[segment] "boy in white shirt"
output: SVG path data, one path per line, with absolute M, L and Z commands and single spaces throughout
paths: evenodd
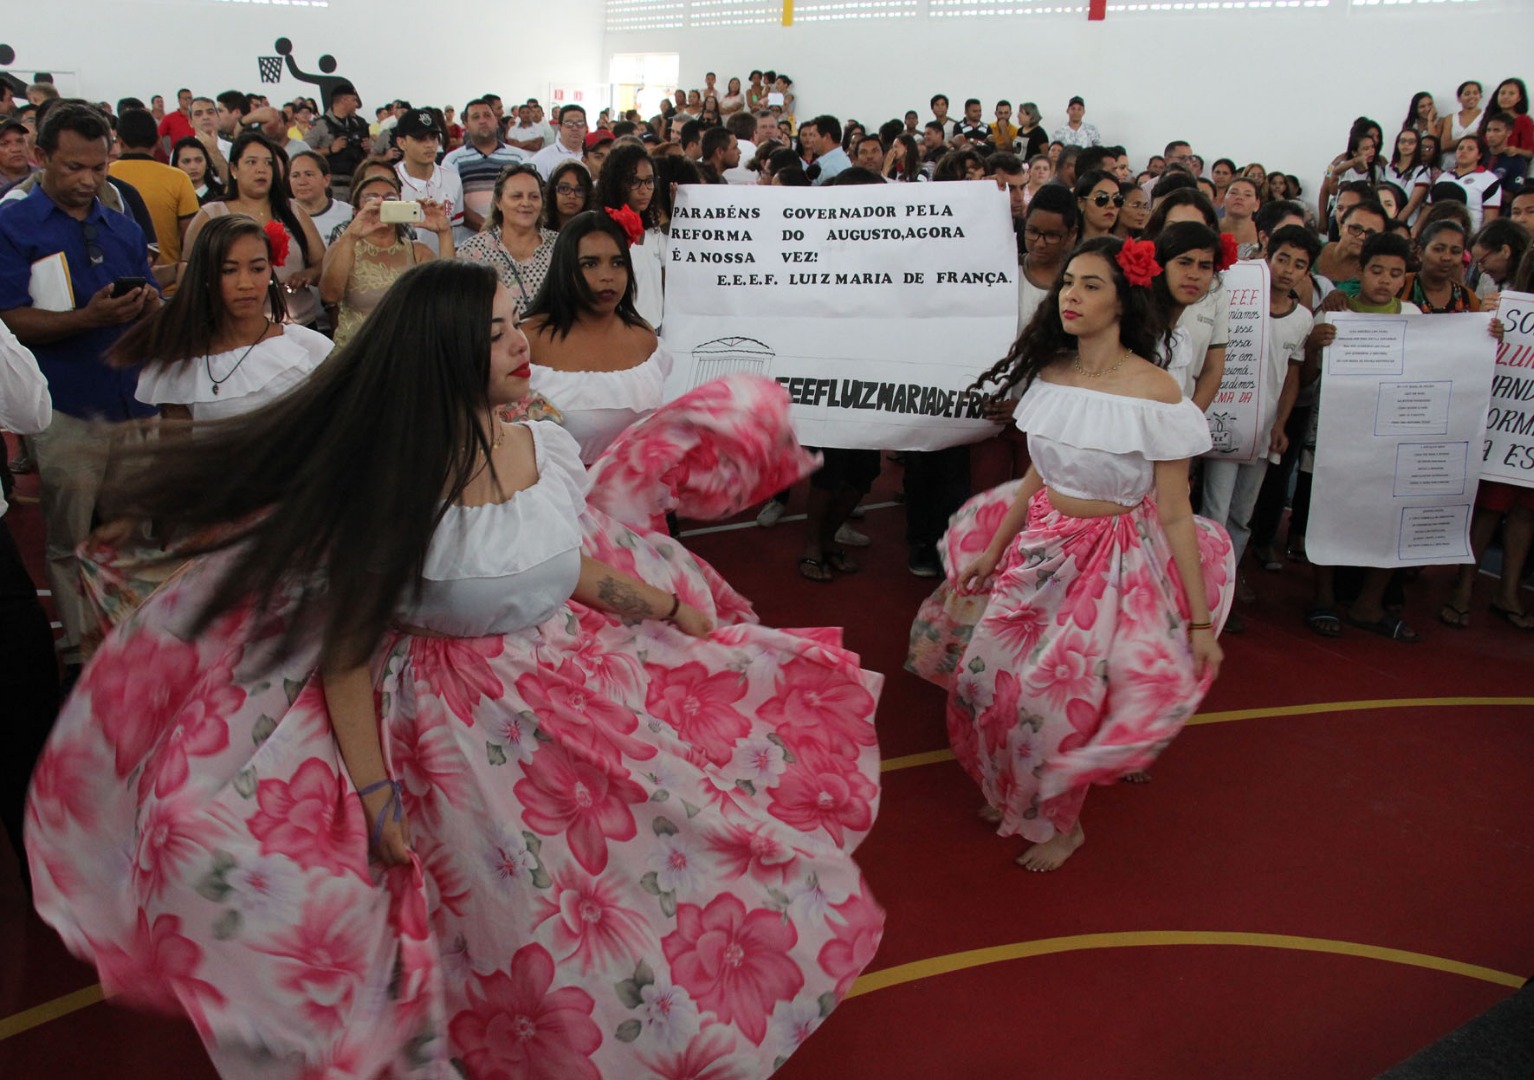
M 401 186 L 401 198 L 406 201 L 434 201 L 442 205 L 454 229 L 455 245 L 464 241 L 470 235 L 464 226 L 464 199 L 461 179 L 456 169 L 445 169 L 437 164 L 436 155 L 442 144 L 443 134 L 435 115 L 426 109 L 409 111 L 399 118 L 395 128 L 395 140 L 403 152 L 403 157 L 395 167 Z M 436 234 L 421 230 L 420 239 L 437 255 L 441 255 Z

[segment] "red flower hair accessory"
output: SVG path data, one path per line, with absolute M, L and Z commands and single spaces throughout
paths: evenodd
M 267 221 L 263 229 L 269 250 L 272 265 L 274 269 L 285 265 L 290 249 L 290 242 L 288 234 L 282 224 L 278 220 Z
M 643 238 L 645 230 L 644 223 L 638 214 L 627 205 L 618 209 L 606 208 L 606 213 L 623 228 L 631 246 L 640 244 Z
M 1239 261 L 1239 244 L 1231 233 L 1220 233 L 1220 251 L 1217 261 L 1216 271 L 1222 272 Z
M 1129 239 L 1124 241 L 1116 258 L 1118 264 L 1129 284 L 1133 286 L 1149 287 L 1154 277 L 1162 273 L 1162 267 L 1155 259 L 1155 245 L 1153 241 Z

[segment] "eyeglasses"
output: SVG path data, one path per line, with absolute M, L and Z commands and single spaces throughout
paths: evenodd
M 1110 203 L 1117 207 L 1123 207 L 1125 200 L 1124 195 L 1120 193 L 1112 194 L 1105 192 L 1098 192 L 1091 196 L 1091 202 L 1096 206 L 1100 208 L 1107 207 Z
M 636 189 L 655 188 L 655 178 L 652 176 L 644 178 L 635 178 L 628 181 L 626 186 L 631 190 Z
M 1345 226 L 1346 233 L 1353 238 L 1368 238 L 1379 234 L 1380 230 L 1370 229 L 1356 223 L 1350 223 Z
M 96 242 L 98 234 L 96 226 L 90 222 L 81 222 L 81 229 L 90 265 L 95 268 L 103 265 L 105 258 L 104 252 Z
M 585 193 L 583 188 L 577 185 L 563 184 L 556 185 L 554 189 L 555 194 L 559 196 L 566 197 L 581 195 Z
M 1025 237 L 1028 241 L 1046 244 L 1060 243 L 1066 240 L 1070 234 L 1063 232 L 1045 232 L 1029 227 L 1025 227 Z
M 569 120 L 561 122 L 561 127 L 572 130 L 579 129 L 583 129 L 588 126 L 586 120 Z

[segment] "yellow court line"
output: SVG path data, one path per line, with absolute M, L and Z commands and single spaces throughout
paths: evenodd
M 1255 708 L 1196 714 L 1186 722 L 1188 726 L 1222 723 L 1241 720 L 1413 707 L 1451 707 L 1534 706 L 1534 697 L 1462 697 L 1375 699 Z M 881 763 L 881 772 L 888 772 L 953 760 L 953 751 L 944 749 L 887 759 Z
M 1527 977 L 1421 953 L 1337 940 L 1260 933 L 1186 931 L 1137 931 L 1088 934 L 1013 943 L 924 959 L 862 975 L 847 994 L 848 999 L 904 983 L 996 963 L 1067 952 L 1095 949 L 1147 946 L 1202 945 L 1257 947 L 1323 953 L 1379 960 L 1464 976 L 1514 989 L 1522 987 Z
M 102 1001 L 105 993 L 99 983 L 84 988 L 51 1000 L 0 1020 L 0 1042 L 48 1022 Z

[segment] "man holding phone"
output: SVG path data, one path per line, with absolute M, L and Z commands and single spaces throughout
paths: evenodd
M 38 466 L 46 531 L 47 572 L 64 630 L 63 657 L 66 664 L 80 664 L 79 641 L 89 622 L 78 593 L 75 549 L 96 524 L 96 506 L 111 466 L 132 430 L 128 422 L 153 415 L 155 409 L 135 401 L 137 370 L 109 367 L 104 356 L 130 324 L 159 306 L 143 233 L 130 215 L 107 210 L 97 196 L 107 181 L 109 129 L 103 114 L 85 103 L 61 102 L 51 107 L 37 136 L 37 151 L 43 165 L 38 184 L 24 198 L 0 205 L 0 318 L 34 355 L 48 382 L 54 409 L 49 427 L 31 440 Z

